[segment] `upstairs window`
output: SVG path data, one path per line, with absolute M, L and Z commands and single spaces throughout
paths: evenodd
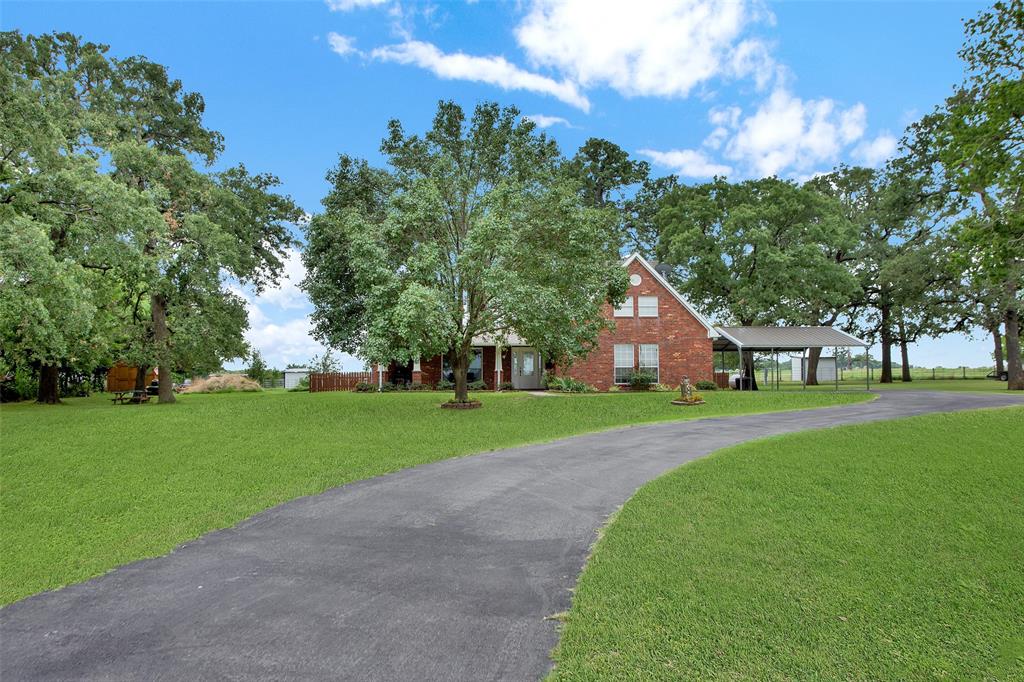
M 658 317 L 658 296 L 638 296 L 638 311 L 639 317 Z
M 621 318 L 629 318 L 633 317 L 633 296 L 627 296 L 624 301 L 614 312 L 614 317 Z

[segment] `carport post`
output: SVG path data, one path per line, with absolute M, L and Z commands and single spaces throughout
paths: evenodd
M 805 347 L 802 351 L 801 368 L 802 383 L 802 387 L 805 391 L 807 384 L 807 376 L 806 355 L 807 350 Z
M 865 350 L 866 379 L 866 390 L 870 391 L 870 350 L 871 346 L 869 344 Z

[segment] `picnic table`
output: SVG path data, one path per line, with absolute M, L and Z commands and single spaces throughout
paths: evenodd
M 145 390 L 136 390 L 119 391 L 114 391 L 114 397 L 111 399 L 114 404 L 130 404 L 128 403 L 140 404 L 149 400 L 149 396 Z

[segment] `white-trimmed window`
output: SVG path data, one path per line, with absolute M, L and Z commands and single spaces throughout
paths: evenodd
M 634 358 L 633 354 L 634 348 L 632 344 L 614 344 L 614 384 L 627 384 L 634 367 Z
M 633 296 L 627 296 L 621 305 L 614 310 L 614 317 L 621 318 L 633 318 Z
M 657 344 L 639 344 L 639 370 L 650 372 L 655 378 L 655 383 L 660 383 L 659 360 L 659 348 Z
M 637 300 L 638 313 L 639 317 L 658 317 L 658 296 L 639 296 Z

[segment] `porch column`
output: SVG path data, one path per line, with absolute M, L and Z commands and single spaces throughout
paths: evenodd
M 377 367 L 378 389 L 380 391 L 383 385 L 383 373 L 382 364 L 378 362 Z
M 420 359 L 418 356 L 413 362 L 412 381 L 414 383 L 422 383 L 422 375 Z
M 495 344 L 495 382 L 494 386 L 496 391 L 500 391 L 502 382 L 502 359 L 503 349 L 500 344 Z

